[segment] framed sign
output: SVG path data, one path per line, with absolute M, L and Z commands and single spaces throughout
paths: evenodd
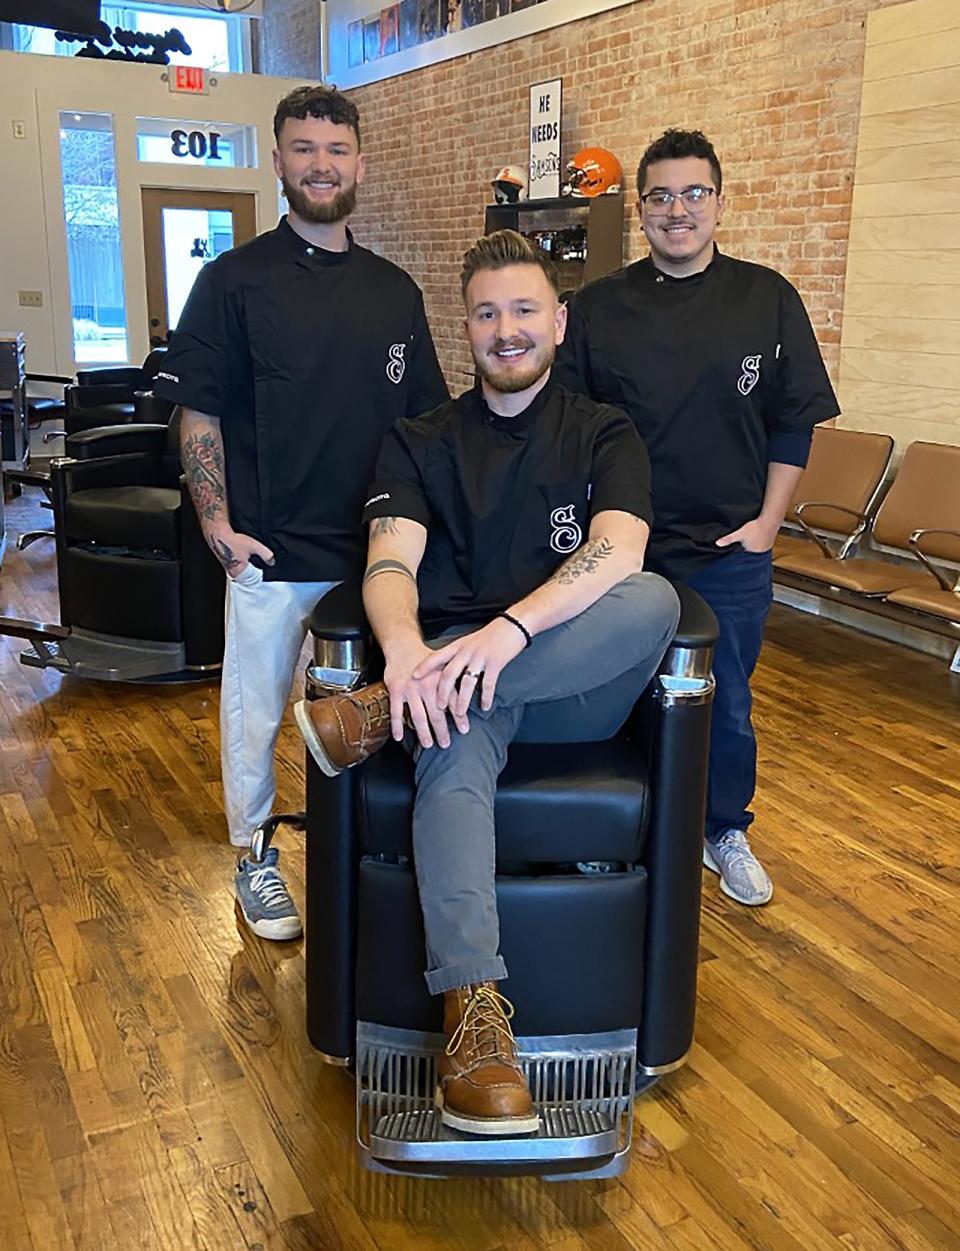
M 556 79 L 532 85 L 530 89 L 530 146 L 528 196 L 531 200 L 554 198 L 560 196 L 560 148 L 562 79 Z

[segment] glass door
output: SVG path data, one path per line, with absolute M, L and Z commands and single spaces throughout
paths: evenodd
M 166 343 L 177 324 L 194 281 L 201 268 L 218 255 L 254 237 L 256 230 L 255 195 L 247 193 L 190 191 L 171 189 L 144 188 L 142 192 L 147 295 L 150 345 L 155 347 Z

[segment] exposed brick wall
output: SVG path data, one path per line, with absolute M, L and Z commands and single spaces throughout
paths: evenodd
M 551 77 L 563 77 L 563 159 L 588 142 L 612 149 L 633 172 L 646 143 L 668 125 L 699 126 L 711 137 L 723 162 L 729 209 L 718 239 L 723 249 L 781 270 L 798 286 L 808 306 L 834 380 L 838 357 L 846 246 L 856 145 L 866 13 L 894 0 L 646 0 L 631 6 L 357 90 L 353 94 L 361 110 L 369 171 L 354 224 L 357 239 L 407 268 L 423 287 L 440 357 L 456 392 L 470 382 L 469 357 L 462 342 L 457 278 L 461 253 L 482 230 L 490 178 L 501 163 L 527 163 L 528 85 Z M 629 260 L 646 251 L 630 195 L 625 244 Z
M 254 32 L 258 42 L 258 69 L 262 74 L 303 78 L 304 81 L 317 81 L 319 77 L 320 49 L 320 0 L 264 0 L 262 21 L 254 23 Z

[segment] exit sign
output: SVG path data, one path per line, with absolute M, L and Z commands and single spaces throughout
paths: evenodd
M 201 67 L 178 65 L 168 67 L 168 82 L 170 91 L 197 95 L 201 94 L 208 95 L 208 86 L 205 69 Z

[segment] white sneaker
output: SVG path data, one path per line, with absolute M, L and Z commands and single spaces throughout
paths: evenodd
M 704 842 L 703 862 L 706 867 L 720 876 L 721 890 L 736 901 L 749 906 L 765 905 L 771 899 L 773 892 L 772 882 L 763 867 L 751 851 L 745 832 L 738 829 L 727 830 L 715 843 Z

